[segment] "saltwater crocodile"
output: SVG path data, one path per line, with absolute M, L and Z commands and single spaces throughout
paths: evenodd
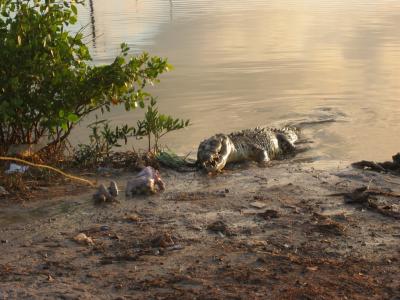
M 258 127 L 251 129 L 247 129 L 229 134 L 217 134 L 201 142 L 198 149 L 197 158 L 197 163 L 203 168 L 209 172 L 217 172 L 222 170 L 227 163 L 247 160 L 251 160 L 262 163 L 281 158 L 288 154 L 293 153 L 295 149 L 294 143 L 298 140 L 298 129 L 290 127 L 285 127 L 280 129 L 265 127 Z

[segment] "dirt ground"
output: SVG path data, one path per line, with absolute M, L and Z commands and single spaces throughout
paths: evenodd
M 123 192 L 116 203 L 95 205 L 91 199 L 92 189 L 61 198 L 11 205 L 4 199 L 0 201 L 1 218 L 0 223 L 0 299 L 393 299 L 400 299 L 400 246 L 399 197 L 381 197 L 385 204 L 384 209 L 393 210 L 393 214 L 388 215 L 360 204 L 346 204 L 342 194 L 363 186 L 400 193 L 400 177 L 366 171 L 355 170 L 337 162 L 319 164 L 291 160 L 275 163 L 265 168 L 251 164 L 234 167 L 217 176 L 210 176 L 199 173 L 179 173 L 168 170 L 160 171 L 166 183 L 166 191 L 159 195 L 126 199 Z M 85 233 L 89 238 L 86 243 L 78 243 L 72 239 L 80 233 Z M 129 174 L 125 173 L 114 177 L 123 188 Z M 108 183 L 111 178 L 103 177 L 100 182 Z

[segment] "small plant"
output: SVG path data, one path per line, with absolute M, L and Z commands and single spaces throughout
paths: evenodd
M 88 125 L 92 132 L 89 136 L 90 144 L 79 144 L 75 154 L 75 161 L 80 164 L 85 164 L 87 165 L 101 163 L 105 158 L 109 158 L 113 148 L 122 146 L 120 142 L 122 140 L 126 145 L 129 137 L 133 136 L 134 128 L 124 124 L 122 127 L 117 126 L 113 129 L 109 126 L 110 121 L 106 120 L 98 120 L 96 115 L 96 121 Z
M 147 110 L 145 114 L 145 119 L 137 122 L 137 127 L 135 130 L 134 135 L 138 138 L 147 137 L 148 141 L 148 151 L 154 151 L 156 154 L 159 150 L 159 142 L 160 138 L 170 132 L 177 130 L 182 129 L 190 125 L 190 121 L 177 118 L 175 119 L 168 115 L 160 114 L 157 107 L 157 101 L 153 98 L 151 98 L 150 103 L 147 107 Z M 152 148 L 152 136 L 154 140 L 154 144 Z
M 125 144 L 127 144 L 127 140 L 132 134 L 135 128 L 127 126 L 126 124 L 121 127 L 117 126 L 113 129 L 110 126 L 108 120 L 97 120 L 87 126 L 92 130 L 92 134 L 89 136 L 91 144 L 95 147 L 96 151 L 100 156 L 104 156 L 109 157 L 111 152 L 114 147 L 121 147 L 120 141 L 123 140 Z
M 189 126 L 190 120 L 174 119 L 173 117 L 159 113 L 157 106 L 157 101 L 152 97 L 147 108 L 144 120 L 137 121 L 137 128 L 126 125 L 119 127 L 111 128 L 108 120 L 98 120 L 96 115 L 96 121 L 87 126 L 92 130 L 89 136 L 90 144 L 79 144 L 74 156 L 76 164 L 85 165 L 93 165 L 101 163 L 110 158 L 113 148 L 117 147 L 121 147 L 121 141 L 127 144 L 128 138 L 134 136 L 138 139 L 145 137 L 148 139 L 148 152 L 154 154 L 159 153 L 159 141 L 161 137 L 172 131 L 178 130 Z M 155 143 L 152 145 L 152 140 Z

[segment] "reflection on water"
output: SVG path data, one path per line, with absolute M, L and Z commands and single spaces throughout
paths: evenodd
M 86 28 L 94 38 L 91 44 L 95 61 L 101 63 L 110 61 L 118 51 L 120 42 L 126 41 L 135 52 L 144 50 L 165 57 L 175 66 L 175 70 L 162 77 L 162 82 L 153 91 L 159 98 L 160 110 L 192 120 L 193 126 L 186 130 L 172 135 L 164 140 L 172 149 L 182 153 L 194 151 L 201 139 L 216 133 L 264 124 L 275 124 L 287 120 L 300 120 L 317 118 L 328 110 L 332 117 L 343 121 L 323 124 L 306 129 L 314 140 L 314 155 L 321 157 L 347 160 L 366 159 L 384 160 L 400 150 L 398 135 L 400 121 L 400 2 L 392 0 L 374 1 L 362 0 L 276 0 L 266 1 L 256 0 L 242 1 L 234 0 L 218 1 L 196 0 L 121 0 L 115 1 L 91 0 L 88 6 L 81 9 L 80 24 L 92 24 Z M 115 123 L 136 122 L 143 112 L 126 113 L 121 108 L 108 115 Z M 76 138 L 84 140 L 87 133 L 83 126 L 76 133 Z

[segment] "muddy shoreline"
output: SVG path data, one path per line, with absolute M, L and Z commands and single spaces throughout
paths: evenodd
M 119 202 L 105 205 L 94 205 L 91 199 L 92 190 L 50 201 L 35 202 L 6 208 L 2 203 L 0 275 L 0 299 L 398 299 L 400 295 L 400 281 L 398 277 L 400 269 L 400 221 L 357 204 L 346 204 L 343 196 L 331 194 L 345 193 L 365 185 L 400 193 L 400 178 L 392 175 L 352 169 L 344 163 L 333 162 L 323 165 L 292 160 L 274 163 L 265 169 L 252 164 L 237 166 L 215 177 L 194 173 L 179 173 L 168 170 L 160 170 L 168 188 L 160 195 L 127 199 L 119 195 Z M 94 243 L 80 244 L 72 239 L 79 233 L 85 233 Z M 123 187 L 130 174 L 124 173 L 113 178 Z M 100 182 L 107 183 L 111 178 L 100 178 Z M 388 199 L 397 207 L 398 199 Z M 14 218 L 3 219 L 7 212 Z

